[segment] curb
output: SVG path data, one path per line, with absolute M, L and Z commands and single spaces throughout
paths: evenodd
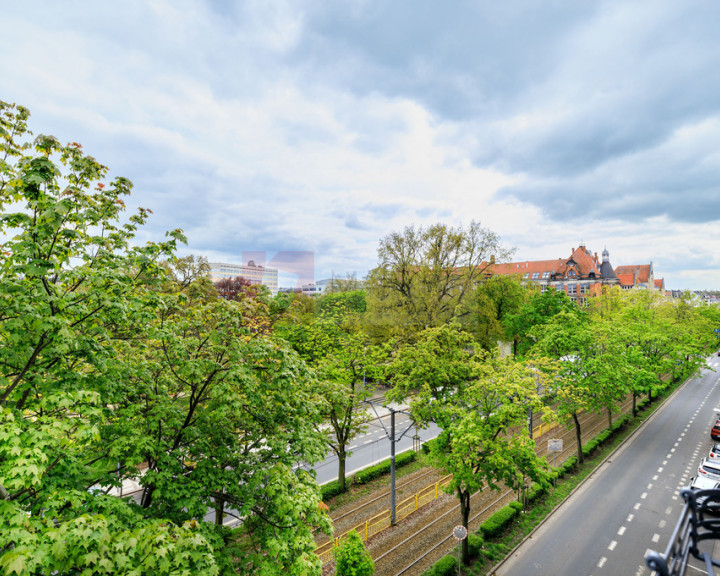
M 609 460 L 615 456 L 635 435 L 646 427 L 664 408 L 667 402 L 682 390 L 698 374 L 696 372 L 688 378 L 671 394 L 663 399 L 651 416 L 645 420 L 630 434 L 609 454 L 596 466 L 595 471 L 592 472 L 584 479 L 557 505 L 502 559 L 499 563 L 494 566 L 487 572 L 487 576 L 503 576 L 496 572 L 502 568 L 505 563 L 509 561 L 515 552 L 530 539 L 534 536 L 537 531 L 548 521 L 549 521 L 558 509 L 562 506 L 581 488 L 589 481 L 593 479 L 594 472 L 599 469 Z

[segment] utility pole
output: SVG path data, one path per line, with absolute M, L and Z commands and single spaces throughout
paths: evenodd
M 396 438 L 396 424 L 395 417 L 396 413 L 401 413 L 410 416 L 410 413 L 402 410 L 397 410 L 391 407 L 385 407 L 389 410 L 391 419 L 389 432 L 378 413 L 376 406 L 382 404 L 372 400 L 366 400 L 364 401 L 372 406 L 377 418 L 385 430 L 386 436 L 390 442 L 391 458 L 391 496 L 390 500 L 391 508 L 391 525 L 396 525 L 396 502 L 395 479 L 395 446 L 415 424 L 411 416 L 409 426 Z

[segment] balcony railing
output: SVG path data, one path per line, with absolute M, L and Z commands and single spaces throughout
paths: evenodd
M 715 576 L 714 567 L 720 567 L 720 562 L 713 559 L 710 552 L 700 550 L 700 543 L 706 540 L 720 540 L 720 490 L 694 490 L 686 488 L 680 491 L 685 503 L 679 521 L 675 527 L 669 543 L 664 553 L 649 551 L 645 558 L 646 565 L 660 576 L 680 576 L 685 575 L 691 556 L 704 563 L 704 568 L 709 576 Z

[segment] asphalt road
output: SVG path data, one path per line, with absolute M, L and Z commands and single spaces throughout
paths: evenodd
M 346 476 L 349 476 L 355 472 L 379 462 L 390 458 L 391 450 L 389 437 L 390 427 L 390 414 L 385 414 L 370 423 L 366 432 L 355 437 L 348 448 L 351 454 L 346 460 Z M 396 417 L 396 438 L 400 437 L 403 432 L 407 431 L 400 441 L 395 444 L 396 455 L 413 448 L 413 437 L 417 432 L 421 443 L 436 437 L 439 433 L 439 428 L 432 424 L 428 429 L 417 431 L 414 426 L 407 430 L 412 423 L 406 414 L 398 413 Z M 323 484 L 332 480 L 336 480 L 338 476 L 338 457 L 331 451 L 324 461 L 313 466 L 319 484 Z
M 664 551 L 683 507 L 679 490 L 688 485 L 702 457 L 706 456 L 711 445 L 709 433 L 716 411 L 720 413 L 720 376 L 708 367 L 720 368 L 719 357 L 713 356 L 701 373 L 688 381 L 581 485 L 577 490 L 496 569 L 495 576 L 639 576 L 652 574 L 645 564 L 644 557 L 648 550 Z M 698 561 L 693 560 L 687 574 L 707 574 Z

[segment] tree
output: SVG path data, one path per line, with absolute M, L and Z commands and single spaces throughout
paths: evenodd
M 324 418 L 323 422 L 331 425 L 325 440 L 338 458 L 338 482 L 344 490 L 346 481 L 346 461 L 350 453 L 347 448 L 354 437 L 366 429 L 370 416 L 363 402 L 371 396 L 372 388 L 366 384 L 366 373 L 373 374 L 379 352 L 377 347 L 370 344 L 364 333 L 359 330 L 359 317 L 365 310 L 365 299 L 362 291 L 327 294 L 315 301 L 316 314 L 310 319 L 306 318 L 292 325 L 286 325 L 280 330 L 299 353 L 316 371 L 321 392 L 319 406 Z
M 374 564 L 368 551 L 365 547 L 362 540 L 355 530 L 351 530 L 342 543 L 335 551 L 336 569 L 335 576 L 373 576 L 375 572 Z
M 499 341 L 504 341 L 512 338 L 509 328 L 509 320 L 513 315 L 518 313 L 530 294 L 533 287 L 524 284 L 520 277 L 500 275 L 496 275 L 481 281 L 476 290 L 473 306 L 474 317 L 470 325 L 477 340 L 486 350 L 492 350 L 496 348 Z
M 227 502 L 243 519 L 243 535 L 236 547 L 240 573 L 285 572 L 296 574 L 320 573 L 312 529 L 330 530 L 315 480 L 295 465 L 323 457 L 322 437 L 315 431 L 319 416 L 314 380 L 300 359 L 289 347 L 258 334 L 241 303 L 224 301 L 200 289 L 205 277 L 181 273 L 197 264 L 174 259 L 173 251 L 182 234 L 175 230 L 165 242 L 133 246 L 135 231 L 148 217 L 146 209 L 122 222 L 123 199 L 132 185 L 121 177 L 107 185 L 102 182 L 108 169 L 82 153 L 80 145 L 61 146 L 54 138 L 42 136 L 25 143 L 27 110 L 2 104 L 0 119 L 2 154 L 0 169 L 0 234 L 6 238 L 0 251 L 0 566 L 6 573 L 215 574 L 232 570 L 225 540 L 227 533 L 202 520 L 209 506 Z M 132 476 L 145 486 L 142 506 L 107 495 L 110 490 Z
M 545 378 L 539 362 L 534 366 L 472 348 L 472 340 L 455 324 L 424 330 L 416 344 L 407 346 L 399 351 L 390 369 L 395 386 L 389 395 L 394 400 L 410 400 L 410 410 L 419 427 L 435 421 L 442 430 L 431 449 L 430 456 L 434 464 L 454 476 L 447 489 L 456 494 L 460 503 L 462 525 L 469 528 L 471 494 L 486 487 L 498 490 L 501 483 L 516 489 L 523 485 L 525 477 L 541 483 L 546 483 L 545 464 L 537 457 L 526 427 L 528 408 L 546 413 L 537 391 Z M 468 540 L 463 540 L 462 556 L 464 563 L 469 560 Z
M 373 332 L 377 338 L 395 334 L 410 338 L 422 329 L 441 325 L 451 320 L 468 314 L 467 299 L 471 297 L 477 283 L 491 262 L 509 257 L 510 251 L 502 247 L 497 235 L 473 221 L 467 229 L 449 227 L 443 224 L 436 224 L 427 228 L 410 226 L 401 233 L 392 233 L 381 240 L 378 250 L 378 266 L 371 271 L 366 282 Z
M 551 288 L 543 292 L 535 292 L 522 306 L 519 311 L 505 315 L 504 320 L 507 332 L 514 340 L 515 354 L 521 356 L 527 353 L 536 341 L 541 330 L 537 328 L 549 323 L 560 311 L 581 316 L 585 314 L 564 292 Z
M 146 517 L 127 502 L 112 498 L 91 487 L 117 485 L 116 462 L 100 437 L 107 417 L 103 403 L 118 385 L 118 373 L 112 369 L 114 327 L 142 324 L 150 317 L 161 275 L 159 261 L 171 255 L 182 234 L 174 230 L 166 242 L 132 245 L 136 229 L 146 221 L 149 211 L 142 209 L 123 222 L 124 199 L 133 185 L 123 177 L 104 184 L 107 168 L 83 153 L 80 144 L 61 145 L 54 137 L 41 135 L 29 142 L 28 110 L 0 101 L 0 235 L 4 238 L 0 253 L 0 496 L 0 565 L 6 573 L 29 574 L 88 570 L 98 573 L 167 573 L 184 570 L 199 574 L 218 574 L 217 537 L 196 522 L 178 524 Z

